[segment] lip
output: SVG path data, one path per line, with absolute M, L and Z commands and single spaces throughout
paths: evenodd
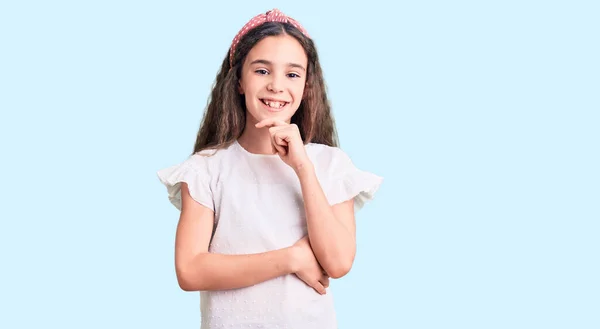
M 266 98 L 259 98 L 259 100 L 263 100 L 277 102 L 284 102 L 289 103 L 288 101 L 284 100 L 276 99 L 272 98 L 268 98 L 264 97 Z
M 267 98 L 262 98 L 260 99 L 259 100 L 260 104 L 267 110 L 270 112 L 280 112 L 284 110 L 289 106 L 290 102 L 282 101 L 283 100 L 278 100 Z M 283 102 L 286 104 L 280 108 L 276 109 L 271 107 L 262 102 L 263 99 L 269 101 L 274 101 Z

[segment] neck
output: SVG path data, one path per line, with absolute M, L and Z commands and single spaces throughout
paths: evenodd
M 254 124 L 259 123 L 252 116 L 247 114 L 246 118 L 246 124 L 244 130 L 242 134 L 238 139 L 238 143 L 245 149 L 250 153 L 259 154 L 276 154 L 273 150 L 270 138 L 268 127 L 260 128 L 256 128 Z

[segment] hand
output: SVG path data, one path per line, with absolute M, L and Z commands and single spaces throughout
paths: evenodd
M 271 119 L 262 120 L 254 126 L 258 128 L 269 127 L 269 131 L 271 138 L 273 149 L 285 163 L 297 171 L 304 166 L 311 163 L 306 152 L 299 130 L 296 124 L 289 124 L 280 120 L 271 118 Z
M 314 254 L 307 236 L 306 236 L 295 243 L 292 248 L 296 250 L 295 257 L 297 264 L 297 269 L 295 272 L 296 276 L 310 286 L 321 295 L 326 294 L 326 290 L 329 286 L 329 278 L 318 262 Z

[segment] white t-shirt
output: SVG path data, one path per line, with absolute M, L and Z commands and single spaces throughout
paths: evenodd
M 180 182 L 187 182 L 193 199 L 214 211 L 215 215 L 213 236 L 208 252 L 224 254 L 246 254 L 266 252 L 291 246 L 307 234 L 306 221 L 300 184 L 295 172 L 276 155 L 264 155 L 249 153 L 236 141 L 228 147 L 220 150 L 204 150 L 188 157 L 181 163 L 158 171 L 159 180 L 167 187 L 169 200 L 181 211 Z M 250 287 L 221 291 L 201 291 L 201 329 L 228 328 L 307 328 L 332 329 L 337 328 L 332 295 L 328 288 L 327 294 L 320 295 L 292 273 Z M 319 144 L 310 143 L 305 146 L 307 154 L 313 163 L 317 177 L 330 204 L 337 204 L 353 198 L 356 212 L 373 197 L 383 179 L 373 174 L 357 169 L 346 154 L 340 148 Z

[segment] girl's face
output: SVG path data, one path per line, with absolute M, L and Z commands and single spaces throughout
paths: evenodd
M 249 52 L 243 64 L 239 88 L 239 92 L 244 94 L 248 114 L 247 118 L 254 124 L 268 118 L 275 118 L 289 123 L 291 118 L 299 107 L 302 99 L 306 82 L 307 66 L 308 59 L 303 48 L 296 39 L 288 35 L 266 37 L 258 42 Z

